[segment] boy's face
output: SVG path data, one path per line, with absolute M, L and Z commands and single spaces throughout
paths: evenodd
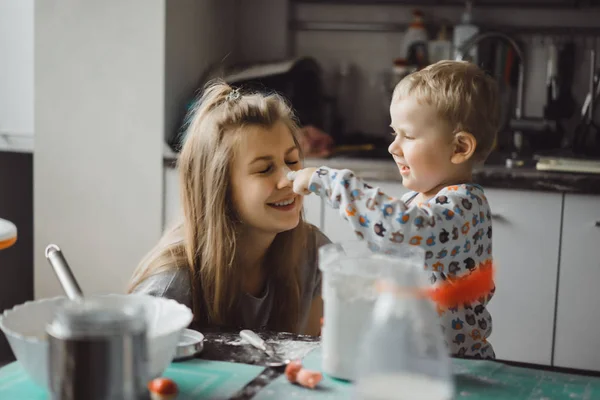
M 236 154 L 232 167 L 231 187 L 234 206 L 245 227 L 258 234 L 275 234 L 295 228 L 299 222 L 302 208 L 303 198 L 292 191 L 292 183 L 286 178 L 286 169 L 297 170 L 301 168 L 299 151 L 287 126 L 280 122 L 269 128 L 258 126 L 248 126 L 241 132 L 242 138 L 237 149 Z
M 441 120 L 433 107 L 423 102 L 419 102 L 413 95 L 393 102 L 390 107 L 391 125 L 394 131 L 395 139 L 388 149 L 397 164 L 403 180 L 403 185 L 407 188 L 426 195 L 433 195 L 447 184 L 451 184 L 452 178 L 455 174 L 457 166 L 450 161 L 454 150 L 452 129 L 445 121 Z

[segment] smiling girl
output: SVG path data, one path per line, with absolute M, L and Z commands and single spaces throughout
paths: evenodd
M 192 114 L 185 141 L 178 160 L 183 210 L 183 221 L 166 233 L 135 270 L 128 292 L 145 293 L 174 299 L 190 307 L 194 314 L 193 327 L 247 328 L 318 334 L 322 315 L 321 276 L 317 264 L 318 247 L 330 242 L 321 232 L 303 220 L 302 211 L 303 197 L 294 193 L 285 172 L 301 168 L 302 156 L 296 136 L 297 128 L 292 111 L 283 99 L 275 94 L 244 94 L 223 83 L 218 82 L 208 85 Z

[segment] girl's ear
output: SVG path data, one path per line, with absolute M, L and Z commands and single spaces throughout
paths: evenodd
M 451 158 L 451 162 L 455 164 L 460 164 L 470 160 L 473 156 L 476 149 L 477 144 L 477 140 L 472 134 L 467 132 L 462 131 L 455 134 L 453 141 L 454 150 Z

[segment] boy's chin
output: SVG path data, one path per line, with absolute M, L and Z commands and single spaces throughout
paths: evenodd
M 427 193 L 430 189 L 426 187 L 421 183 L 408 178 L 409 179 L 403 179 L 402 183 L 404 187 L 410 191 L 416 192 L 419 193 Z
M 403 178 L 402 181 L 402 185 L 407 189 L 411 191 L 419 192 L 419 190 L 420 186 L 410 178 Z

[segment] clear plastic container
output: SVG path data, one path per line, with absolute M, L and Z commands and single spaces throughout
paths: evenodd
M 450 359 L 434 304 L 425 294 L 424 290 L 427 286 L 422 271 L 404 269 L 402 274 L 396 274 L 394 279 L 383 279 L 378 282 L 379 293 L 368 328 L 363 337 L 358 356 L 357 377 L 353 399 L 358 400 L 399 400 L 408 399 L 431 400 L 448 400 L 453 398 L 455 390 Z
M 359 345 L 372 317 L 372 313 L 378 296 L 377 283 L 379 279 L 403 276 L 405 270 L 423 271 L 424 261 L 424 252 L 421 248 L 407 245 L 396 245 L 390 249 L 373 251 L 366 241 L 350 241 L 322 246 L 319 250 L 319 267 L 323 274 L 324 321 L 322 331 L 323 372 L 338 379 L 353 380 L 357 377 L 356 370 Z M 424 283 L 426 278 L 423 273 Z

